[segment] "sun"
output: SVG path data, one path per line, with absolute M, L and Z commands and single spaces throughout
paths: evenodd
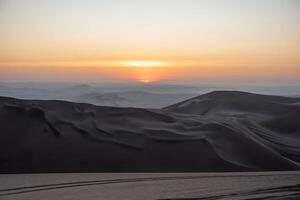
M 139 82 L 147 84 L 153 82 L 151 80 L 147 79 L 141 79 L 137 81 L 139 81 Z
M 124 60 L 122 61 L 118 61 L 118 66 L 122 66 L 124 70 L 130 71 L 131 75 L 132 78 L 136 81 L 145 84 L 147 84 L 159 81 L 161 79 L 162 73 L 161 75 L 162 70 L 168 67 L 169 69 L 170 65 L 170 62 L 165 61 L 153 60 Z
M 142 67 L 146 68 L 151 67 L 161 67 L 166 65 L 166 63 L 161 61 L 144 60 L 134 60 L 130 61 L 121 61 L 121 65 L 129 67 Z

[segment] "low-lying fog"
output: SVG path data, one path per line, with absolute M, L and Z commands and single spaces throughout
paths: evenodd
M 200 84 L 196 85 L 172 84 L 142 84 L 134 83 L 130 84 L 114 83 L 116 84 L 108 83 L 63 83 L 45 82 L 43 83 L 35 82 L 15 83 L 9 82 L 4 83 L 0 83 L 0 96 L 4 96 L 25 99 L 54 100 L 64 100 L 77 102 L 90 103 L 97 105 L 124 107 L 134 107 L 159 108 L 167 106 L 201 94 L 216 90 L 240 90 L 250 92 L 286 96 L 300 96 L 300 86 L 294 85 L 283 85 L 279 86 L 271 85 L 264 86 L 256 85 L 220 84 Z

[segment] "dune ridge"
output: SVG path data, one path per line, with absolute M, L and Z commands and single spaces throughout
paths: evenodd
M 235 91 L 215 91 L 160 109 L 124 108 L 108 107 L 62 101 L 36 100 L 23 100 L 5 97 L 0 97 L 0 173 L 48 172 L 145 172 L 149 171 L 164 172 L 207 171 L 254 171 L 277 170 L 300 170 L 300 98 L 296 98 L 264 95 Z

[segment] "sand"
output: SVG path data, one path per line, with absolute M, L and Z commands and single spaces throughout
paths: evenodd
M 299 172 L 294 171 L 290 172 L 250 172 L 228 173 L 77 173 L 47 174 L 26 174 L 0 175 L 0 200 L 46 200 L 50 199 L 61 200 L 80 200 L 84 199 L 93 200 L 118 200 L 122 199 L 139 200 L 180 200 L 220 199 L 225 200 L 247 200 L 251 199 L 262 200 L 280 200 L 293 199 L 295 200 L 300 198 L 300 187 L 299 182 L 300 176 Z
M 217 91 L 209 93 L 160 109 L 125 108 L 107 107 L 62 101 L 36 100 L 23 100 L 4 97 L 0 97 L 0 173 L 70 172 L 197 172 L 252 171 L 281 170 L 300 170 L 300 98 L 261 95 L 234 91 Z

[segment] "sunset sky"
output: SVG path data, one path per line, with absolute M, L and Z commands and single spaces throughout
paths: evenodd
M 234 80 L 241 81 L 259 81 L 263 80 L 278 81 L 300 81 L 300 1 L 294 0 L 117 0 L 0 0 L 0 81 L 36 80 L 59 81 L 135 81 L 139 82 L 214 81 Z

